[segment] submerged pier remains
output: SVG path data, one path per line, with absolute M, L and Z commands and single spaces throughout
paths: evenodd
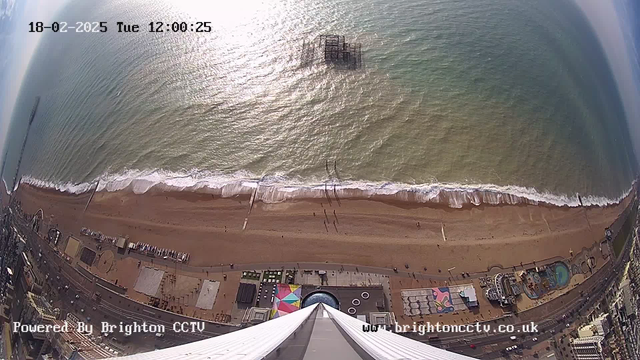
M 301 55 L 301 62 L 302 66 L 310 66 L 314 64 L 323 62 L 327 65 L 331 65 L 339 69 L 355 70 L 363 68 L 362 51 L 362 43 L 347 43 L 344 36 L 340 35 L 320 35 L 310 42 L 305 40 L 303 43 Z

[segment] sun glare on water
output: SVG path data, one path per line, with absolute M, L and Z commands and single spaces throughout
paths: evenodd
M 216 26 L 229 26 L 240 25 L 260 14 L 265 12 L 269 9 L 269 5 L 265 1 L 257 0 L 219 1 L 197 0 L 166 0 L 178 11 L 196 19 L 204 21 L 210 21 Z
M 216 84 L 226 84 L 223 92 L 212 89 L 209 93 L 218 93 L 218 99 L 223 97 L 229 99 L 230 103 L 248 101 L 254 106 L 258 106 L 255 100 L 281 92 L 287 88 L 286 81 L 280 78 L 291 56 L 282 49 L 291 35 L 291 23 L 286 21 L 288 11 L 286 4 L 256 0 L 217 1 L 183 0 L 161 0 L 169 6 L 171 12 L 187 22 L 208 22 L 212 31 L 198 35 L 188 34 L 184 37 L 184 41 L 195 43 L 194 49 L 179 62 L 184 67 L 197 68 L 201 72 L 210 73 L 207 79 L 215 79 Z M 277 43 L 281 46 L 280 52 L 275 53 L 269 49 Z

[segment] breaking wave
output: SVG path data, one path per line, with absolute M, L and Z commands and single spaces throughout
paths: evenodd
M 601 196 L 581 196 L 541 192 L 533 188 L 512 185 L 437 183 L 416 185 L 385 182 L 305 180 L 276 175 L 259 177 L 244 171 L 228 174 L 206 171 L 176 172 L 161 170 L 149 171 L 129 170 L 119 174 L 106 174 L 91 182 L 77 183 L 57 183 L 24 176 L 20 182 L 34 186 L 75 194 L 91 191 L 98 184 L 97 191 L 130 191 L 136 194 L 141 194 L 150 191 L 187 191 L 212 194 L 227 197 L 255 194 L 255 199 L 267 203 L 277 203 L 289 200 L 309 198 L 317 199 L 328 198 L 332 201 L 339 199 L 369 199 L 441 204 L 454 208 L 485 204 L 497 205 L 504 204 L 543 204 L 574 207 L 582 206 L 604 206 L 617 204 L 632 191 L 633 185 L 624 193 L 614 199 Z

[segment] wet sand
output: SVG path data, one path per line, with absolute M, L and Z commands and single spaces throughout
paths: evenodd
M 616 206 L 583 208 L 574 208 L 539 205 L 486 205 L 457 209 L 441 206 L 394 201 L 350 200 L 332 201 L 330 205 L 326 199 L 299 200 L 278 204 L 254 203 L 246 230 L 241 230 L 249 209 L 249 196 L 221 198 L 207 194 L 180 192 L 150 192 L 140 195 L 127 192 L 97 192 L 87 210 L 82 214 L 90 194 L 72 195 L 54 190 L 45 190 L 22 184 L 17 196 L 26 212 L 33 213 L 40 208 L 44 209 L 45 223 L 57 224 L 64 234 L 78 233 L 83 226 L 111 235 L 128 235 L 132 240 L 191 253 L 190 265 L 207 266 L 232 263 L 324 262 L 404 268 L 407 263 L 412 271 L 446 274 L 448 268 L 455 266 L 457 272 L 482 272 L 495 265 L 506 267 L 557 257 L 568 257 L 571 249 L 576 253 L 602 239 L 605 228 L 611 224 L 631 200 L 631 195 Z

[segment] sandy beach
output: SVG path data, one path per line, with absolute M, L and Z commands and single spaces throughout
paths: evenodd
M 345 200 L 328 202 L 324 199 L 300 200 L 277 204 L 255 203 L 243 232 L 242 228 L 249 209 L 249 197 L 221 198 L 207 194 L 183 192 L 150 192 L 140 195 L 127 192 L 97 192 L 84 214 L 82 213 L 91 194 L 72 195 L 54 190 L 46 190 L 23 184 L 17 194 L 25 212 L 33 213 L 42 207 L 46 224 L 57 224 L 65 235 L 78 234 L 83 226 L 111 235 L 128 235 L 131 240 L 191 253 L 191 266 L 206 266 L 233 263 L 239 264 L 293 262 L 326 262 L 387 267 L 396 267 L 403 270 L 408 265 L 410 271 L 438 274 L 455 265 L 457 272 L 482 272 L 493 266 L 507 267 L 557 257 L 568 257 L 571 251 L 578 252 L 584 247 L 589 247 L 603 237 L 604 229 L 612 223 L 632 198 L 629 196 L 618 205 L 605 207 L 574 208 L 539 205 L 485 205 L 460 209 L 405 202 L 385 202 L 369 200 Z

